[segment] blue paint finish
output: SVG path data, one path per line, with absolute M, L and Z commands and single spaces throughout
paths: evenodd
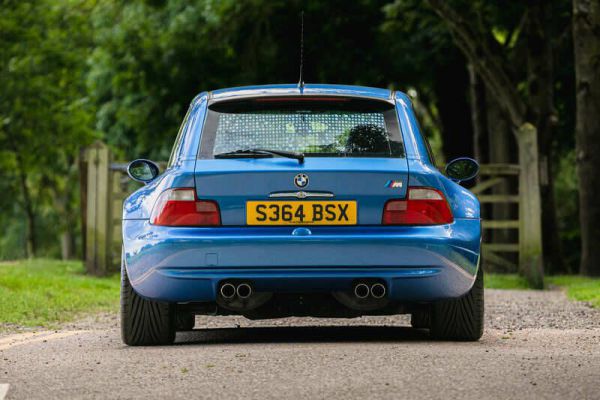
M 208 98 L 208 93 L 202 93 L 193 100 L 191 115 L 185 130 L 185 135 L 182 141 L 181 150 L 179 154 L 178 160 L 195 160 L 196 158 L 200 140 L 202 127 L 205 121 Z
M 427 155 L 425 144 L 423 143 L 422 138 L 416 118 L 412 109 L 412 104 L 407 95 L 401 92 L 396 92 L 396 108 L 403 137 L 406 155 L 407 159 L 421 159 L 423 155 Z
M 302 95 L 296 85 L 271 85 L 224 89 L 198 95 L 192 103 L 173 162 L 156 180 L 136 191 L 124 202 L 123 235 L 126 266 L 134 289 L 144 297 L 171 302 L 215 301 L 219 281 L 236 278 L 252 280 L 256 290 L 283 292 L 302 292 L 348 290 L 354 280 L 361 278 L 381 278 L 387 285 L 390 298 L 400 301 L 430 301 L 461 296 L 471 288 L 479 264 L 481 233 L 479 203 L 474 195 L 439 172 L 430 159 L 408 96 L 403 93 L 381 89 L 353 86 L 308 84 Z M 300 95 L 349 96 L 374 99 L 395 104 L 406 154 L 406 158 L 327 158 L 307 157 L 304 164 L 286 158 L 196 160 L 208 103 L 260 96 L 296 96 Z M 293 185 L 293 177 L 300 172 L 310 175 L 309 191 L 324 191 L 334 193 L 337 200 L 356 200 L 358 204 L 358 226 L 329 226 L 245 227 L 245 204 L 247 200 L 268 199 L 271 192 L 299 190 Z M 203 228 L 161 227 L 151 225 L 148 220 L 157 197 L 166 189 L 194 186 L 198 197 L 218 201 L 224 226 Z M 438 226 L 381 226 L 383 208 L 386 200 L 405 198 L 408 186 L 433 187 L 445 194 L 455 219 L 454 223 Z M 389 185 L 389 181 L 402 182 L 401 187 Z
M 164 268 L 157 271 L 135 287 L 136 291 L 143 297 L 167 301 L 190 302 L 215 302 L 218 283 L 225 279 L 236 279 L 252 281 L 256 291 L 265 292 L 294 293 L 302 292 L 306 293 L 350 290 L 355 279 L 376 279 L 385 281 L 391 299 L 402 302 L 426 302 L 459 297 L 471 288 L 473 280 L 455 269 L 417 268 L 395 269 L 369 268 L 351 268 L 308 270 L 299 268 L 266 270 L 258 268 L 249 270 L 229 269 L 178 269 Z
M 346 287 L 354 279 L 361 277 L 381 278 L 388 281 L 394 297 L 400 300 L 414 300 L 415 291 L 406 292 L 406 284 L 397 282 L 398 291 L 394 293 L 392 284 L 398 280 L 431 277 L 430 282 L 442 290 L 436 298 L 454 297 L 463 294 L 471 287 L 478 265 L 480 246 L 480 224 L 478 219 L 458 219 L 450 225 L 419 227 L 310 227 L 311 235 L 294 235 L 295 227 L 176 228 L 158 227 L 141 220 L 124 221 L 125 260 L 132 285 L 143 296 L 169 301 L 215 301 L 215 287 L 221 279 L 236 277 L 252 279 L 255 285 L 275 285 L 279 291 L 309 290 L 314 279 L 341 279 L 333 287 Z M 206 254 L 213 254 L 219 265 L 205 265 Z M 259 282 L 262 275 L 266 282 Z

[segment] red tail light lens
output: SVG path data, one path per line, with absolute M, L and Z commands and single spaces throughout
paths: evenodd
M 440 191 L 430 188 L 417 188 L 413 187 L 408 189 L 407 200 L 392 200 L 387 202 L 385 206 L 382 220 L 382 224 L 387 225 L 433 225 L 448 224 L 453 222 L 453 216 L 448 204 L 444 196 Z
M 160 195 L 154 206 L 150 220 L 152 224 L 166 226 L 215 226 L 221 224 L 219 208 L 216 202 L 196 199 L 195 190 L 192 188 L 184 188 L 182 189 L 171 189 L 164 192 Z

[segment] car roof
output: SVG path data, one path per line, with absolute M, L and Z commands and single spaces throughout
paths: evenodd
M 302 88 L 297 84 L 275 84 L 273 85 L 266 85 L 248 86 L 228 88 L 216 90 L 209 93 L 209 98 L 213 101 L 231 100 L 249 98 L 275 96 L 321 95 L 356 97 L 377 99 L 375 100 L 393 101 L 394 91 L 386 89 L 349 85 L 315 84 L 305 84 Z

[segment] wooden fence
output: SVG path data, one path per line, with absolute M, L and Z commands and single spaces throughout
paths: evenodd
M 102 143 L 98 142 L 85 150 L 82 156 L 81 185 L 82 215 L 85 249 L 85 260 L 88 273 L 100 275 L 118 271 L 120 263 L 121 243 L 121 213 L 123 200 L 135 187 L 126 175 L 126 163 L 115 162 L 108 147 Z M 518 206 L 518 218 L 510 219 L 483 219 L 484 235 L 483 253 L 485 262 L 490 266 L 513 272 L 519 271 L 527 276 L 527 271 L 521 271 L 523 265 L 528 265 L 530 255 L 541 249 L 541 235 L 524 237 L 523 232 L 535 232 L 540 230 L 540 208 L 528 209 L 525 205 L 532 204 L 531 197 L 537 195 L 530 185 L 524 183 L 529 179 L 527 175 L 522 173 L 522 167 L 514 164 L 489 164 L 481 166 L 479 182 L 470 189 L 477 195 L 484 208 L 486 204 L 510 204 Z M 518 192 L 513 194 L 494 194 L 493 189 L 509 179 L 513 179 L 517 184 Z M 507 229 L 516 231 L 513 242 L 493 242 L 494 236 L 490 231 Z
M 490 193 L 493 189 L 504 185 L 506 187 L 509 180 L 519 176 L 520 172 L 520 165 L 510 164 L 487 164 L 481 165 L 479 182 L 470 189 L 478 198 L 481 204 L 483 217 L 482 225 L 484 230 L 482 251 L 484 262 L 500 270 L 514 272 L 518 271 L 518 265 L 515 261 L 518 257 L 507 257 L 506 253 L 514 253 L 518 254 L 520 249 L 519 242 L 520 237 L 518 233 L 520 224 L 519 218 L 511 219 L 499 219 L 485 218 L 485 208 L 487 204 L 495 205 L 504 204 L 511 206 L 520 204 L 521 193 L 509 194 L 500 194 Z M 508 241 L 495 242 L 494 239 L 498 240 L 498 235 L 492 235 L 492 230 L 517 230 L 515 235 L 505 235 Z
M 96 142 L 82 152 L 81 175 L 82 230 L 83 234 L 85 266 L 88 273 L 96 275 L 105 275 L 119 270 L 121 253 L 121 232 L 122 204 L 131 189 L 130 181 L 126 173 L 126 163 L 115 163 L 110 150 L 106 145 L 100 142 Z

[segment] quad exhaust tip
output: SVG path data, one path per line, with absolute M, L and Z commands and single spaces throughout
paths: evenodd
M 369 289 L 368 285 L 367 285 L 363 283 L 360 283 L 354 286 L 354 293 L 357 298 L 363 299 L 368 297 L 370 293 L 370 289 Z
M 226 283 L 221 286 L 220 291 L 221 296 L 226 299 L 230 299 L 234 297 L 236 294 L 236 288 L 233 284 L 229 283 Z
M 371 286 L 370 291 L 373 298 L 379 299 L 383 298 L 386 294 L 386 289 L 384 285 L 380 283 L 376 283 Z
M 245 283 L 242 283 L 237 286 L 236 291 L 237 296 L 242 299 L 246 299 L 250 297 L 252 294 L 252 288 L 249 284 Z
M 365 283 L 357 283 L 354 287 L 354 293 L 355 297 L 361 299 L 365 299 L 370 296 L 376 299 L 380 299 L 386 296 L 387 291 L 385 285 L 381 283 L 376 283 L 369 285 Z
M 240 299 L 246 299 L 252 296 L 253 292 L 252 286 L 247 283 L 241 283 L 236 285 L 228 282 L 221 285 L 220 290 L 220 295 L 225 299 L 230 300 L 237 296 Z

